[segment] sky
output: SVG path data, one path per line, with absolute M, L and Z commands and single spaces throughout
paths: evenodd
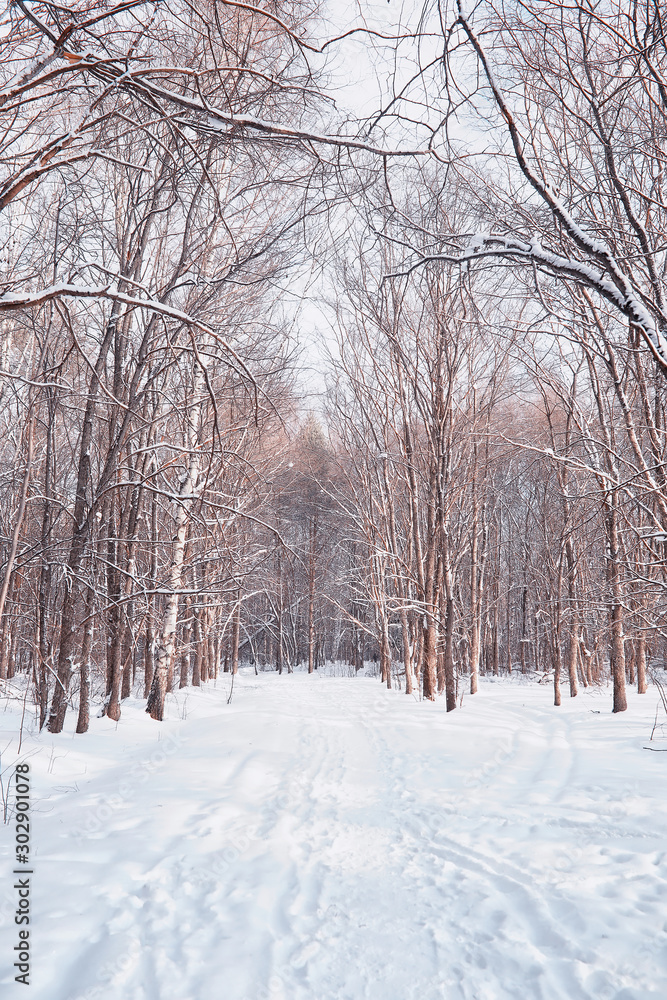
M 362 123 L 377 112 L 391 91 L 396 60 L 392 41 L 370 40 L 368 35 L 360 33 L 341 41 L 328 48 L 326 57 L 319 64 L 325 68 L 329 82 L 327 92 L 334 96 L 339 114 L 350 119 L 348 134 L 355 134 L 355 122 Z M 325 300 L 336 299 L 338 291 L 331 277 L 325 273 L 316 276 L 311 273 L 301 275 L 297 283 L 290 279 L 286 307 L 289 312 L 289 294 L 299 299 L 299 313 L 298 326 L 302 360 L 299 381 L 307 408 L 319 408 L 325 385 L 323 356 L 328 348 L 335 350 L 334 317 Z M 331 0 L 324 7 L 328 27 L 316 40 L 335 37 L 355 27 L 366 28 L 388 35 L 398 34 L 417 23 L 421 7 L 420 2 L 389 0 L 358 0 L 342 3 Z M 407 73 L 412 71 L 415 63 L 405 58 L 402 69 Z M 313 66 L 318 67 L 318 61 L 314 56 Z

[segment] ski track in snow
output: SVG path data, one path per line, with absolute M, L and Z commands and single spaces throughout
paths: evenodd
M 544 685 L 488 682 L 455 713 L 384 690 L 372 679 L 263 675 L 239 674 L 231 706 L 226 706 L 227 680 L 216 690 L 189 690 L 168 701 L 172 717 L 157 725 L 146 717 L 140 702 L 126 702 L 120 725 L 97 719 L 85 737 L 32 735 L 24 743 L 33 774 L 32 1000 L 511 1000 L 663 1000 L 667 995 L 666 759 L 643 751 L 654 718 L 656 695 L 630 696 L 630 710 L 621 717 L 609 714 L 610 692 L 586 691 L 556 710 Z M 14 943 L 10 890 L 2 904 L 2 995 L 23 996 L 7 958 Z M 10 836 L 4 836 L 1 850 L 10 864 Z

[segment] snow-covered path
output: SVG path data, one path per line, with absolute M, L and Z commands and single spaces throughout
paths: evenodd
M 34 787 L 33 1000 L 506 1000 L 663 1000 L 667 995 L 667 756 L 643 751 L 652 727 L 657 696 L 632 697 L 628 714 L 612 717 L 608 692 L 586 692 L 554 711 L 549 690 L 536 684 L 484 683 L 480 694 L 448 717 L 442 704 L 419 704 L 366 678 L 240 676 L 231 706 L 226 706 L 227 681 L 216 691 L 189 691 L 170 702 L 172 718 L 155 725 L 137 703 L 126 707 L 118 730 L 108 719 L 95 720 L 88 736 L 32 737 L 23 746 L 31 756 Z M 5 918 L 2 930 L 2 981 L 11 996 L 25 996 L 10 970 L 14 930 Z

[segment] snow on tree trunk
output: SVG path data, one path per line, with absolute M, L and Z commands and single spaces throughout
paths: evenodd
M 187 469 L 181 480 L 177 502 L 176 525 L 168 583 L 168 594 L 166 599 L 157 653 L 157 660 L 146 710 L 157 721 L 163 720 L 165 698 L 170 670 L 173 666 L 179 600 L 190 511 L 194 501 L 199 471 L 199 459 L 198 442 L 201 413 L 201 394 L 203 383 L 203 372 L 199 364 L 195 362 L 192 396 L 187 409 L 185 442 L 189 453 Z

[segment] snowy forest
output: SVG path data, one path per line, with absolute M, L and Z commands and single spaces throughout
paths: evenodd
M 243 662 L 280 672 L 337 661 L 358 669 L 371 660 L 383 681 L 455 708 L 462 691 L 476 692 L 479 674 L 539 671 L 552 675 L 555 699 L 612 675 L 614 712 L 626 709 L 626 682 L 646 691 L 648 669 L 665 658 L 667 343 L 664 157 L 667 66 L 661 4 L 535 3 L 432 6 L 392 31 L 360 26 L 326 37 L 326 11 L 308 1 L 257 5 L 237 3 L 12 4 L 2 30 L 1 506 L 0 679 L 27 674 L 42 726 L 59 733 L 69 708 L 87 731 L 91 704 L 118 720 L 123 698 L 141 689 L 156 720 L 173 686 L 200 685 Z M 382 72 L 377 109 L 361 122 L 336 97 L 336 48 L 353 43 L 352 54 Z M 319 323 L 317 394 L 304 390 L 300 327 Z
M 31 986 L 33 1000 L 663 1000 L 667 993 L 667 784 L 667 364 L 667 13 L 660 0 L 10 0 L 0 15 L 0 853 L 0 984 L 10 1000 Z

